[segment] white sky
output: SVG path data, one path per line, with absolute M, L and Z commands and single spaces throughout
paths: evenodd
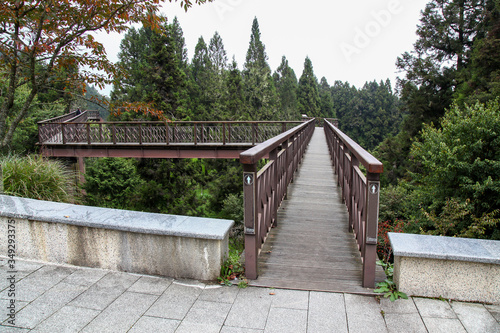
M 199 37 L 203 36 L 207 45 L 216 30 L 221 36 L 230 62 L 233 56 L 242 70 L 250 40 L 251 28 L 254 17 L 258 18 L 261 34 L 261 38 L 266 48 L 269 64 L 273 72 L 277 69 L 284 54 L 298 77 L 302 74 L 304 61 L 307 55 L 311 59 L 316 77 L 326 77 L 331 86 L 335 80 L 347 81 L 359 88 L 367 81 L 390 79 L 394 87 L 396 77 L 404 75 L 397 72 L 395 62 L 402 53 L 413 49 L 413 44 L 416 40 L 416 26 L 419 22 L 420 14 L 428 0 L 346 0 L 342 1 L 322 0 L 215 0 L 215 2 L 192 6 L 186 13 L 177 2 L 164 4 L 164 14 L 171 20 L 177 16 L 184 33 L 189 60 L 191 60 Z M 105 46 L 110 59 L 116 62 L 122 36 L 103 34 L 96 36 Z M 109 86 L 103 93 L 109 94 Z

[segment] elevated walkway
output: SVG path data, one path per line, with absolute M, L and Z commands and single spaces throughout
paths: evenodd
M 337 186 L 336 176 L 331 165 L 330 158 L 323 129 L 318 127 L 314 133 L 298 172 L 288 190 L 288 200 L 284 201 L 278 212 L 278 226 L 272 229 L 259 256 L 259 276 L 257 280 L 252 280 L 250 285 L 282 288 L 372 294 L 372 289 L 362 288 L 362 261 L 353 234 L 348 231 L 348 215 L 346 207 L 342 200 L 341 188 Z M 385 277 L 382 269 L 378 269 L 376 281 L 382 281 Z

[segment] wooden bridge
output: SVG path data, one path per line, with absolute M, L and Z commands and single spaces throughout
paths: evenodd
M 297 289 L 363 293 L 371 293 L 376 280 L 383 280 L 385 276 L 375 265 L 380 184 L 379 177 L 383 165 L 338 129 L 331 120 L 325 119 L 323 127 L 315 127 L 316 119 L 300 122 L 104 122 L 96 112 L 86 111 L 80 114 L 75 112 L 39 123 L 39 143 L 45 156 L 78 158 L 83 171 L 83 157 L 189 158 L 239 158 L 243 166 L 243 182 L 245 217 L 245 261 L 246 275 L 253 285 Z M 258 171 L 258 164 L 264 158 L 268 163 Z M 364 166 L 364 173 L 360 168 L 360 164 Z

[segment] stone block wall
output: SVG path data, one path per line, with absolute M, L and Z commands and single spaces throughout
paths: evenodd
M 96 267 L 114 270 L 179 278 L 189 278 L 203 280 L 215 280 L 219 274 L 222 263 L 228 255 L 228 233 L 234 221 L 128 211 L 57 203 L 0 195 L 0 244 L 8 244 L 8 229 L 14 228 L 16 251 L 16 257 L 91 267 Z

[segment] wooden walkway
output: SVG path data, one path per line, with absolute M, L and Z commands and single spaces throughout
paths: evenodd
M 341 189 L 337 184 L 330 159 L 323 128 L 316 128 L 298 172 L 288 191 L 288 200 L 285 200 L 278 212 L 278 226 L 271 231 L 259 257 L 259 276 L 257 280 L 250 281 L 250 285 L 280 288 L 372 294 L 373 290 L 362 287 L 362 263 L 353 234 L 348 232 L 348 216 L 347 209 L 341 198 Z M 386 277 L 381 269 L 377 269 L 377 281 L 381 281 Z

